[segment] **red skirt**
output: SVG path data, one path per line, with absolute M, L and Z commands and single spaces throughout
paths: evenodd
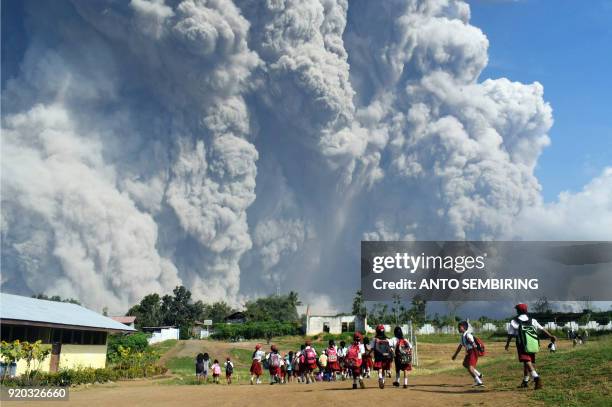
M 385 361 L 383 360 L 379 360 L 374 362 L 374 367 L 373 365 L 374 370 L 390 370 L 391 365 L 391 361 L 389 360 Z
M 253 375 L 261 376 L 263 373 L 262 367 L 260 362 L 254 359 L 250 368 L 250 373 Z
M 372 356 L 367 356 L 364 358 L 366 363 L 366 367 L 370 369 L 373 367 L 373 361 L 371 357 Z
M 397 359 L 396 358 L 395 363 L 396 371 L 410 371 L 412 370 L 412 366 L 410 363 L 405 365 L 404 365 Z
M 333 362 L 328 362 L 328 364 L 327 369 L 331 371 L 341 371 L 340 363 L 337 361 Z
M 274 376 L 276 375 L 280 375 L 281 371 L 280 367 L 274 367 L 270 366 L 269 369 L 270 375 Z
M 471 350 L 468 350 L 464 358 L 463 362 L 463 366 L 467 368 L 471 367 L 469 366 L 476 367 L 478 360 L 478 356 L 477 352 L 473 349 L 469 349 Z

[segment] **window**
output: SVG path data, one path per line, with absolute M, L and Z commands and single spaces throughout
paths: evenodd
M 62 337 L 61 342 L 64 344 L 71 344 L 72 342 L 72 335 L 73 331 L 71 330 L 66 329 L 62 330 Z
M 2 342 L 3 341 L 10 341 L 11 339 L 11 330 L 12 326 L 10 325 L 3 324 L 0 326 L 0 330 L 1 334 L 0 334 Z
M 346 322 L 342 322 L 342 325 L 341 332 L 347 332 L 349 331 L 348 327 L 348 323 Z
M 15 325 L 17 326 L 13 326 L 11 339 L 12 341 L 17 340 L 23 341 L 26 340 L 26 336 L 25 327 L 23 326 Z
M 62 334 L 62 329 L 56 328 L 55 327 L 52 331 L 52 343 L 61 342 Z
M 40 339 L 41 331 L 40 327 L 30 326 L 27 329 L 26 337 L 27 341 L 31 343 L 36 341 Z
M 355 322 L 350 322 L 348 325 L 348 332 L 355 332 Z
M 91 344 L 92 342 L 92 332 L 90 331 L 84 331 L 83 334 L 83 339 L 82 343 L 85 344 Z
M 323 325 L 323 330 L 325 333 L 329 333 L 330 331 L 330 323 L 328 322 L 324 322 Z
M 106 332 L 95 332 L 93 336 L 94 336 L 93 344 L 98 345 L 104 345 L 106 342 Z

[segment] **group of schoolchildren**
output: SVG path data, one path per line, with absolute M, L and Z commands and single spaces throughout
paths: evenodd
M 208 353 L 199 353 L 196 357 L 195 363 L 196 371 L 196 377 L 199 383 L 203 382 L 208 382 L 209 371 L 212 371 L 212 375 L 213 383 L 218 384 L 220 383 L 220 379 L 222 368 L 222 366 L 217 359 L 214 359 L 211 366 L 211 359 Z M 227 384 L 231 384 L 234 367 L 233 363 L 228 356 L 223 364 L 223 368 L 225 371 Z
M 329 381 L 352 378 L 352 389 L 365 388 L 364 378 L 369 378 L 372 370 L 378 374 L 378 385 L 382 390 L 385 386 L 385 379 L 391 376 L 391 367 L 394 366 L 395 374 L 394 387 L 400 387 L 400 380 L 403 373 L 403 388 L 409 387 L 407 374 L 412 368 L 412 344 L 404 336 L 401 327 L 394 328 L 394 336 L 390 338 L 386 336 L 383 324 L 376 326 L 374 339 L 370 340 L 359 332 L 355 332 L 352 343 L 347 344 L 342 340 L 337 347 L 334 340 L 330 340 L 327 347 L 319 355 L 308 339 L 297 352 L 280 353 L 276 345 L 272 345 L 268 354 L 263 351 L 261 345 L 257 344 L 252 355 L 250 384 L 260 384 L 265 367 L 270 373 L 270 384 L 280 384 L 295 381 L 302 383 L 312 383 L 323 380 Z M 528 316 L 526 304 L 519 304 L 515 306 L 518 315 L 510 321 L 505 349 L 508 350 L 511 340 L 515 339 L 519 363 L 523 364 L 523 379 L 518 387 L 527 388 L 532 377 L 537 390 L 542 387 L 542 381 L 535 369 L 536 354 L 539 350 L 538 332 L 542 331 L 549 337 L 554 348 L 556 337 L 546 330 L 534 319 Z M 474 380 L 474 387 L 484 387 L 483 374 L 477 370 L 478 358 L 485 355 L 485 345 L 480 339 L 474 336 L 467 321 L 462 321 L 457 325 L 461 336 L 460 342 L 451 359 L 455 360 L 461 350 L 465 349 L 463 365 Z M 207 378 L 210 364 L 208 354 L 204 353 L 196 357 L 196 373 L 199 377 Z M 222 370 L 218 360 L 214 360 L 212 367 L 213 381 L 217 384 Z M 229 357 L 224 364 L 228 384 L 230 384 L 234 366 Z
M 375 337 L 370 341 L 357 331 L 353 337 L 353 342 L 348 345 L 342 340 L 337 347 L 334 340 L 330 340 L 327 346 L 319 355 L 308 339 L 297 352 L 291 351 L 281 356 L 275 344 L 271 346 L 271 351 L 266 355 L 260 344 L 256 345 L 252 356 L 251 375 L 250 384 L 257 384 L 261 383 L 264 367 L 268 368 L 270 375 L 270 384 L 285 383 L 295 380 L 301 383 L 312 383 L 323 380 L 330 381 L 349 378 L 353 378 L 353 388 L 365 387 L 363 379 L 370 376 L 371 370 L 377 371 L 379 387 L 384 389 L 386 376 L 391 374 L 391 364 L 394 363 L 396 376 L 393 386 L 399 387 L 401 374 L 403 372 L 403 387 L 407 388 L 407 372 L 412 369 L 412 344 L 404 336 L 400 327 L 396 327 L 392 338 L 386 337 L 384 325 L 377 325 Z

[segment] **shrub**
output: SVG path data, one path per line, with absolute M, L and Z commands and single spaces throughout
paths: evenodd
M 299 324 L 273 321 L 268 322 L 250 322 L 242 324 L 215 324 L 212 337 L 216 339 L 230 340 L 234 340 L 242 338 L 247 339 L 266 338 L 278 336 L 296 335 L 300 333 L 300 328 Z
M 144 333 L 140 332 L 128 335 L 121 334 L 109 336 L 107 352 L 107 360 L 113 363 L 117 363 L 120 358 L 119 351 L 118 352 L 119 346 L 130 349 L 134 352 L 142 352 L 148 348 L 148 336 Z

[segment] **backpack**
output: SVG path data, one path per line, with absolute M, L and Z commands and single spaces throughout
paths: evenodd
M 229 375 L 233 374 L 233 364 L 231 362 L 227 362 L 226 369 L 226 374 Z
M 265 369 L 269 369 L 270 365 L 270 360 L 269 360 L 271 356 L 271 355 L 268 357 L 263 359 L 263 368 Z
M 270 356 L 270 363 L 269 361 L 270 367 L 271 367 L 275 368 L 280 367 L 280 355 L 277 353 L 272 353 Z
M 312 348 L 306 348 L 304 352 L 305 356 L 305 360 L 308 365 L 311 365 L 317 362 L 316 358 L 316 354 Z
M 397 356 L 398 360 L 402 366 L 406 366 L 411 364 L 412 360 L 412 353 L 407 341 L 404 339 L 400 339 L 397 346 Z
M 335 362 L 338 360 L 338 356 L 336 350 L 333 348 L 328 348 L 327 353 L 328 358 L 328 362 Z
M 350 367 L 360 367 L 362 363 L 362 360 L 359 345 L 353 345 L 348 348 L 347 354 L 345 359 L 345 363 Z
M 485 356 L 485 346 L 481 339 L 477 337 L 474 336 L 474 349 L 476 350 L 478 357 Z
M 393 354 L 391 348 L 387 339 L 380 339 L 376 338 L 375 340 L 375 344 L 374 349 L 377 355 L 385 361 L 390 360 L 393 358 Z
M 517 318 L 515 320 L 519 325 L 519 332 L 517 338 L 517 342 L 520 347 L 527 353 L 537 353 L 539 350 L 539 340 L 536 328 L 532 324 L 532 319 L 530 318 L 526 321 L 522 321 Z

